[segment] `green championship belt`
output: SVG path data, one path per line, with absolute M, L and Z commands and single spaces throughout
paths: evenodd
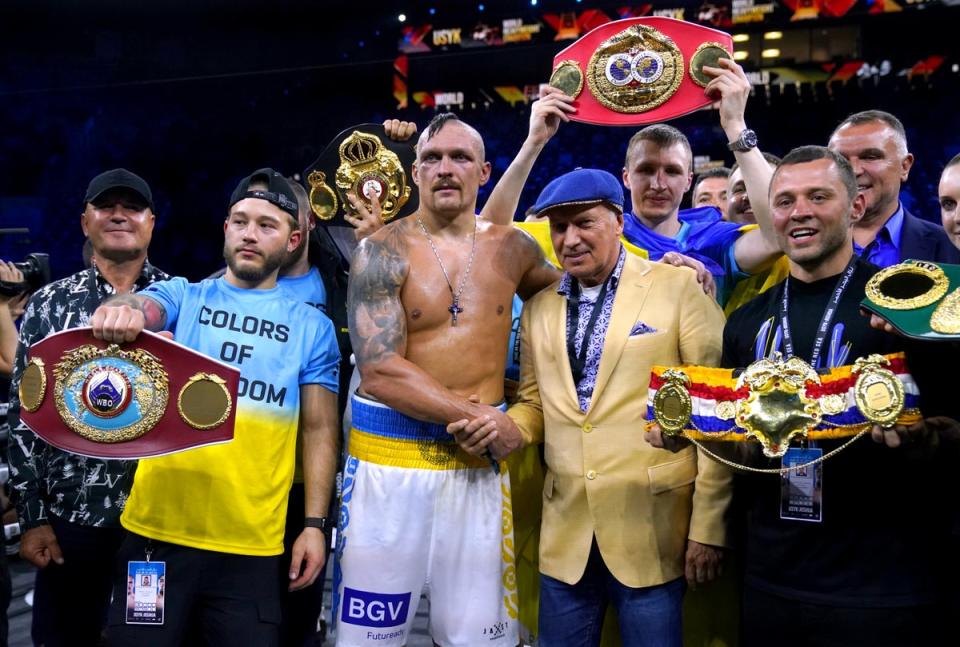
M 879 316 L 888 322 L 898 331 L 905 336 L 918 339 L 960 339 L 960 265 L 939 264 L 927 261 L 910 260 L 885 268 L 872 277 L 866 287 L 866 297 L 861 303 L 861 307 Z

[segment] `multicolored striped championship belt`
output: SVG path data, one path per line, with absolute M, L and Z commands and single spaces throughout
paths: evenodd
M 919 393 L 915 381 L 909 373 L 902 352 L 885 356 L 875 354 L 857 360 L 854 365 L 835 368 L 821 374 L 800 358 L 794 357 L 784 360 L 781 356 L 757 361 L 738 374 L 733 370 L 694 366 L 653 368 L 650 382 L 647 419 L 656 422 L 666 435 L 681 435 L 696 441 L 758 441 L 767 457 L 782 457 L 794 438 L 812 440 L 856 437 L 877 425 L 888 427 L 896 424 L 911 425 L 921 420 L 918 404 Z
M 710 105 L 711 101 L 703 92 L 710 79 L 703 71 L 704 66 L 717 67 L 719 58 L 732 59 L 732 38 L 729 34 L 691 23 L 664 17 L 645 17 L 613 21 L 596 28 L 556 55 L 549 84 L 575 98 L 576 113 L 569 115 L 572 120 L 601 125 L 638 125 L 666 121 Z
M 53 334 L 31 346 L 28 360 L 20 381 L 21 420 L 47 443 L 72 453 L 104 459 L 131 459 L 158 456 L 197 447 L 233 440 L 240 371 L 159 335 L 143 331 L 133 343 L 117 345 L 93 338 L 90 328 L 77 328 Z

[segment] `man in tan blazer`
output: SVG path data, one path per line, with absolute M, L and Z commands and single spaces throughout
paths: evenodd
M 521 320 L 521 367 L 519 401 L 508 411 L 526 444 L 545 443 L 546 470 L 540 549 L 541 597 L 539 625 L 540 645 L 598 645 L 602 620 L 608 601 L 617 608 L 623 645 L 681 645 L 681 606 L 686 565 L 688 578 L 703 581 L 716 572 L 725 538 L 724 516 L 729 502 L 730 472 L 689 448 L 675 454 L 649 447 L 643 437 L 649 376 L 652 365 L 716 365 L 720 357 L 723 316 L 716 302 L 700 288 L 694 272 L 626 254 L 618 240 L 623 226 L 623 192 L 616 178 L 603 170 L 579 169 L 554 180 L 543 190 L 533 210 L 549 218 L 553 243 L 566 274 L 526 303 Z M 449 426 L 466 451 L 479 452 L 500 433 L 492 422 L 478 419 Z

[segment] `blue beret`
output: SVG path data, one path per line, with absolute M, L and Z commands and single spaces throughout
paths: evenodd
M 552 180 L 542 191 L 532 209 L 532 214 L 538 216 L 543 215 L 545 211 L 556 207 L 574 204 L 585 204 L 607 202 L 619 212 L 623 212 L 624 196 L 621 182 L 611 173 L 598 169 L 578 168 Z

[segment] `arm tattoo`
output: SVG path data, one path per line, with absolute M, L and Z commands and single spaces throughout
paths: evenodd
M 531 297 L 545 287 L 558 279 L 561 274 L 547 259 L 538 242 L 528 233 L 519 229 L 514 229 L 514 255 L 523 262 L 524 269 L 517 290 L 523 300 Z
M 408 271 L 407 245 L 399 223 L 384 230 L 384 235 L 365 239 L 357 249 L 353 256 L 348 287 L 348 321 L 352 346 L 359 366 L 380 361 L 392 354 L 405 355 L 406 345 L 406 324 L 404 310 L 400 300 L 400 292 Z
M 144 327 L 148 330 L 153 331 L 158 331 L 164 329 L 167 321 L 167 316 L 165 308 L 159 303 L 151 298 L 135 294 L 121 294 L 112 296 L 104 302 L 104 305 L 111 306 L 119 306 L 126 305 L 143 313 L 145 321 Z

